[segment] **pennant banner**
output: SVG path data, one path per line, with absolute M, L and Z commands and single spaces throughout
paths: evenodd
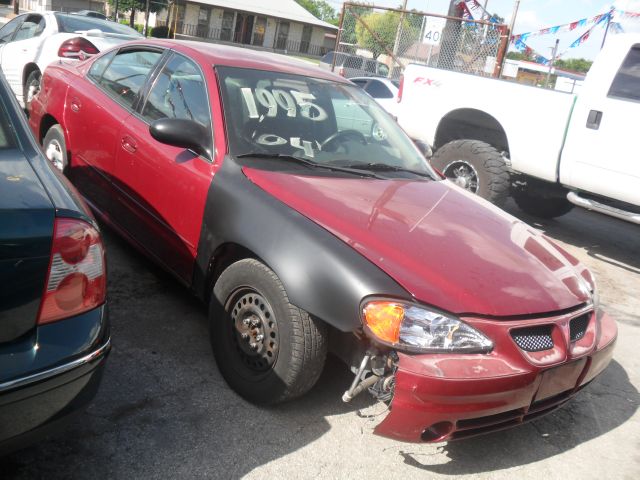
M 516 39 L 520 38 L 525 42 L 527 38 L 531 37 L 572 31 L 578 28 L 590 25 L 595 25 L 614 17 L 619 20 L 626 19 L 635 19 L 640 20 L 640 12 L 632 12 L 619 10 L 612 7 L 609 12 L 597 15 L 589 18 L 585 18 L 565 24 L 542 29 L 538 31 L 524 33 L 512 36 L 511 43 L 514 43 Z

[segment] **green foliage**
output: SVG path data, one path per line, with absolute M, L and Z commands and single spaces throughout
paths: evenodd
M 506 58 L 509 59 L 519 61 L 530 61 L 532 60 L 531 55 L 526 55 L 525 53 L 521 52 L 516 52 L 512 51 L 507 53 Z
M 593 62 L 589 60 L 582 58 L 572 58 L 570 59 L 559 59 L 555 61 L 555 66 L 559 68 L 582 73 L 587 73 L 589 70 Z
M 317 18 L 337 26 L 339 22 L 339 15 L 330 4 L 323 0 L 297 0 L 295 1 Z
M 359 22 L 355 19 L 358 17 L 363 17 L 371 13 L 372 9 L 370 5 L 365 3 L 362 3 L 358 5 L 351 5 L 345 12 L 345 16 L 343 20 L 342 30 L 340 41 L 344 44 L 357 44 L 356 27 Z
M 135 15 L 136 11 L 145 11 L 146 7 L 146 0 L 117 0 L 118 8 L 118 12 L 129 12 L 129 23 L 125 23 L 132 28 L 135 28 L 134 23 Z M 150 0 L 149 5 L 149 11 L 152 13 L 156 13 L 168 6 L 168 0 Z M 115 6 L 116 0 L 107 0 L 113 9 Z
M 392 11 L 388 11 L 384 13 L 371 13 L 361 17 L 362 22 L 357 22 L 355 30 L 358 45 L 371 51 L 374 59 L 388 50 L 393 51 L 397 31 L 400 21 L 400 14 Z M 405 18 L 403 25 L 410 28 Z M 375 36 L 370 33 L 375 31 Z M 364 22 L 368 27 L 363 26 Z

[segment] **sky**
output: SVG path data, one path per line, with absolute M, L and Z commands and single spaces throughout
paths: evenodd
M 625 11 L 640 12 L 640 0 L 521 0 L 513 33 L 518 34 L 573 22 L 585 18 L 590 18 L 602 13 L 606 13 L 612 6 Z M 569 45 L 590 27 L 585 27 L 568 32 L 529 38 L 526 44 L 542 55 L 550 59 L 556 37 L 560 40 L 558 52 L 563 54 L 561 58 L 581 58 L 594 59 L 600 49 L 604 33 L 604 26 L 598 26 L 593 31 L 588 40 L 580 46 L 569 49 Z M 406 8 L 446 15 L 450 0 L 408 0 Z M 493 14 L 496 13 L 505 18 L 505 22 L 509 25 L 516 0 L 488 0 L 487 10 Z M 622 21 L 623 29 L 628 32 L 640 32 L 640 19 Z M 374 0 L 370 2 L 378 6 L 397 7 L 402 4 L 402 0 Z M 342 6 L 342 0 L 325 0 L 340 12 Z M 486 0 L 478 0 L 482 5 Z

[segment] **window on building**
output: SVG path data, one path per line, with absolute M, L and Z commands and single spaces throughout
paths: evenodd
M 302 53 L 306 53 L 309 51 L 310 41 L 311 43 L 312 27 L 309 25 L 304 25 L 302 33 L 300 48 L 300 52 Z
M 227 41 L 231 41 L 233 32 L 234 24 L 234 20 L 235 16 L 233 11 L 224 11 L 223 14 L 221 32 L 220 36 L 220 40 Z
M 290 25 L 289 22 L 281 22 L 278 26 L 278 31 L 276 44 L 276 48 L 283 50 L 287 48 L 287 43 L 289 32 Z
M 254 28 L 252 44 L 254 45 L 263 46 L 264 44 L 264 39 L 266 28 L 266 17 L 257 17 Z
M 608 92 L 608 96 L 624 99 L 640 101 L 640 45 L 634 45 L 627 55 L 622 65 L 616 75 Z

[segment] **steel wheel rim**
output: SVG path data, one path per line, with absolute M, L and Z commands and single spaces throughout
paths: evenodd
M 469 162 L 462 160 L 456 160 L 447 165 L 444 170 L 444 175 L 457 185 L 475 194 L 479 189 L 479 185 L 478 174 L 475 168 Z
M 45 155 L 49 161 L 53 164 L 55 168 L 62 172 L 64 167 L 64 159 L 62 147 L 58 140 L 54 139 L 49 142 L 45 150 Z
M 276 317 L 270 304 L 261 294 L 251 287 L 242 287 L 230 295 L 225 308 L 230 317 L 228 333 L 234 350 L 242 364 L 255 375 L 261 375 L 271 371 L 277 359 L 279 348 L 279 337 Z

